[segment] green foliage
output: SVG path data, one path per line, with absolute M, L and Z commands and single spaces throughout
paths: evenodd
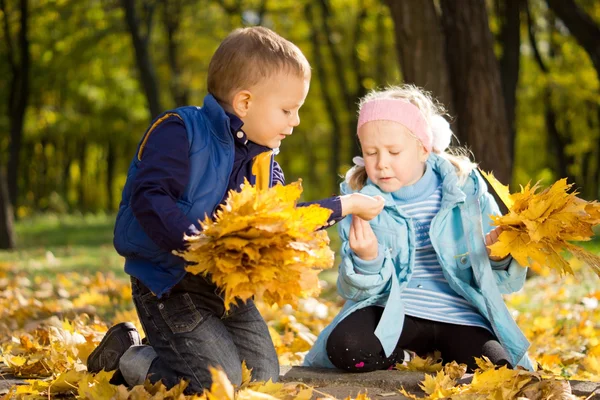
M 59 212 L 116 210 L 128 166 L 137 144 L 150 120 L 147 100 L 139 80 L 133 45 L 120 2 L 116 0 L 41 0 L 31 3 L 29 20 L 32 64 L 30 105 L 26 114 L 24 143 L 21 151 L 20 192 L 17 216 L 23 217 L 39 211 Z M 372 88 L 401 82 L 394 42 L 394 25 L 384 1 L 378 0 L 313 0 L 265 2 L 261 0 L 211 0 L 200 2 L 169 0 L 163 2 L 137 1 L 142 16 L 144 4 L 157 4 L 151 19 L 152 31 L 147 44 L 157 76 L 161 105 L 167 109 L 177 106 L 172 87 L 186 88 L 189 104 L 201 105 L 206 92 L 206 74 L 210 58 L 221 40 L 234 28 L 260 23 L 273 29 L 299 46 L 314 67 L 311 89 L 301 113 L 301 124 L 283 144 L 278 160 L 283 166 L 289 181 L 303 177 L 306 200 L 330 195 L 338 190 L 337 186 L 356 152 L 355 122 L 357 97 Z M 539 49 L 549 69 L 548 75 L 540 72 L 527 39 L 526 20 L 522 14 L 521 70 L 517 95 L 517 132 L 513 183 L 525 183 L 529 180 L 552 181 L 560 177 L 556 154 L 552 152 L 544 116 L 546 95 L 550 93 L 550 103 L 557 116 L 557 127 L 564 136 L 569 175 L 574 178 L 586 197 L 597 197 L 600 146 L 599 111 L 600 105 L 598 76 L 588 56 L 559 21 L 553 20 L 543 0 L 530 0 Z M 177 47 L 178 74 L 173 71 L 168 49 L 170 44 L 165 25 L 165 4 L 171 12 L 179 6 L 179 24 L 172 41 Z M 0 31 L 0 94 L 8 93 L 10 74 L 4 28 Z M 8 118 L 4 110 L 0 115 L 0 159 L 3 165 L 8 158 Z M 14 38 L 19 17 L 16 5 L 9 1 L 8 16 Z M 580 5 L 598 21 L 600 12 L 597 2 L 581 0 Z M 494 33 L 499 30 L 494 8 L 490 5 L 490 24 Z M 0 109 L 7 110 L 8 95 L 1 95 Z M 145 20 L 140 19 L 140 31 L 146 32 Z M 328 95 L 332 100 L 331 109 L 325 100 Z M 309 5 L 312 18 L 306 17 Z M 314 49 L 313 35 L 319 45 Z M 334 126 L 334 115 L 340 122 Z
M 600 87 L 598 78 L 600 71 L 595 70 L 588 55 L 578 44 L 561 22 L 552 17 L 546 7 L 545 1 L 529 1 L 532 15 L 538 48 L 549 73 L 544 74 L 535 60 L 532 47 L 527 37 L 526 25 L 522 27 L 521 71 L 517 96 L 518 103 L 516 116 L 518 131 L 516 139 L 515 166 L 512 182 L 523 184 L 529 181 L 542 180 L 546 185 L 560 178 L 557 151 L 564 151 L 565 156 L 570 160 L 567 171 L 587 198 L 598 198 L 598 177 L 591 177 L 588 173 L 599 168 L 600 119 Z M 546 108 L 545 100 L 548 96 L 557 119 L 556 125 L 566 146 L 560 150 L 554 147 L 548 133 L 548 126 L 544 116 Z M 588 7 L 588 13 L 600 20 L 600 7 Z M 531 155 L 535 148 L 535 158 Z

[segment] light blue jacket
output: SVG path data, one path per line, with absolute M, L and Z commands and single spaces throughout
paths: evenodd
M 487 319 L 493 331 L 510 356 L 510 363 L 534 370 L 527 353 L 529 343 L 515 322 L 505 304 L 502 295 L 520 290 L 525 282 L 526 270 L 513 259 L 506 270 L 492 270 L 484 242 L 484 235 L 493 229 L 489 215 L 499 213 L 499 209 L 494 199 L 487 191 L 486 183 L 477 171 L 473 171 L 464 183 L 460 184 L 454 166 L 444 158 L 432 153 L 427 162 L 427 167 L 438 173 L 442 180 L 443 195 L 440 210 L 431 223 L 430 238 L 447 281 L 454 290 L 476 307 L 483 317 Z M 348 240 L 351 217 L 346 217 L 338 226 L 342 244 L 341 253 L 342 257 L 337 284 L 339 294 L 348 301 L 330 325 L 323 330 L 305 359 L 304 366 L 335 368 L 326 355 L 326 344 L 329 334 L 341 320 L 358 309 L 375 305 L 386 306 L 375 332 L 388 357 L 394 349 L 403 329 L 404 311 L 402 292 L 411 279 L 415 258 L 415 233 L 411 219 L 397 207 L 390 193 L 383 192 L 369 180 L 360 193 L 372 196 L 379 195 L 385 199 L 385 209 L 370 224 L 378 238 L 380 249 L 385 248 L 383 264 L 360 270 L 354 265 Z M 346 183 L 342 183 L 341 190 L 344 194 L 352 192 Z

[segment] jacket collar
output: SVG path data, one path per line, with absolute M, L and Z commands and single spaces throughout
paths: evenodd
M 204 99 L 202 110 L 204 111 L 210 123 L 213 127 L 212 133 L 222 142 L 229 142 L 231 134 L 230 131 L 230 120 L 225 111 L 212 94 L 208 94 Z

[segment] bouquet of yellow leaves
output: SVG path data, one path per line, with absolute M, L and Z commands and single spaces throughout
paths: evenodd
M 573 273 L 569 263 L 563 256 L 563 252 L 570 252 L 572 256 L 588 265 L 600 276 L 600 257 L 585 250 L 570 241 L 589 241 L 594 234 L 592 227 L 600 223 L 600 202 L 588 202 L 576 196 L 577 192 L 568 192 L 573 184 L 567 184 L 566 179 L 562 179 L 540 192 L 539 182 L 532 186 L 528 184 L 519 192 L 511 194 L 507 186 L 501 184 L 492 174 L 481 171 L 509 210 L 508 214 L 501 216 L 492 216 L 493 224 L 504 228 L 496 243 L 489 246 L 492 256 L 505 257 L 510 254 L 523 266 L 529 266 L 531 261 L 554 269 L 561 273 Z
M 302 191 L 301 181 L 284 186 L 278 185 L 266 190 L 258 190 L 246 181 L 241 192 L 230 191 L 227 203 L 217 211 L 214 220 L 207 217 L 201 224 L 202 232 L 198 235 L 186 238 L 189 247 L 178 255 L 195 264 L 185 267 L 190 273 L 208 275 L 222 291 L 227 309 L 239 299 L 245 301 L 253 296 L 261 298 L 269 304 L 296 304 L 297 298 L 317 295 L 320 291 L 318 273 L 323 269 L 333 267 L 334 253 L 329 247 L 329 239 L 325 230 L 315 231 L 325 225 L 332 211 L 316 205 L 305 207 L 295 207 Z

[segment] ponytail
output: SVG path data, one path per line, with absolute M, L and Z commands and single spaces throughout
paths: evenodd
M 357 191 L 361 190 L 366 184 L 368 176 L 365 167 L 360 165 L 355 165 L 346 173 L 345 180 L 349 186 L 352 190 Z

